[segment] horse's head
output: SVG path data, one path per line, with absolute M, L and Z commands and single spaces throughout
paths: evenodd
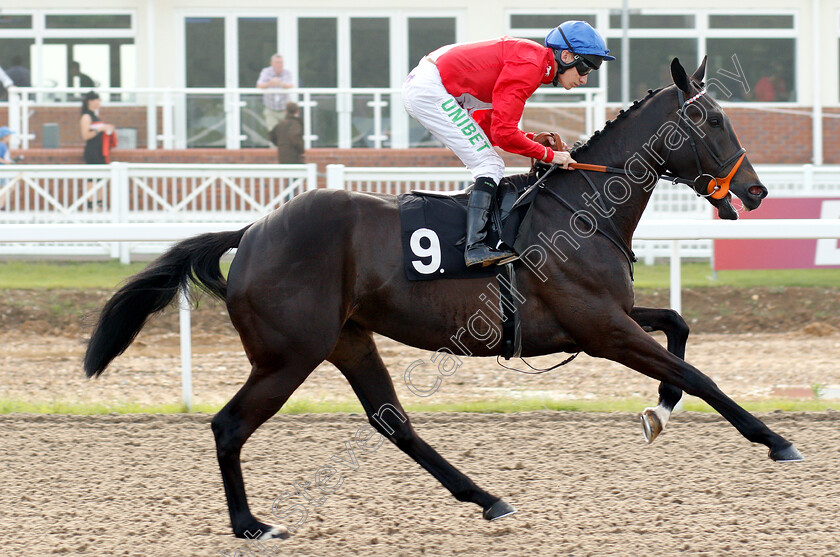
M 674 175 L 692 180 L 693 187 L 698 194 L 705 197 L 717 209 L 720 219 L 738 219 L 738 213 L 732 203 L 732 194 L 736 195 L 748 211 L 758 207 L 768 192 L 750 163 L 729 119 L 717 102 L 707 95 L 704 80 L 706 58 L 690 78 L 676 57 L 670 66 L 678 100 L 677 128 L 681 141 L 671 143 L 675 147 L 666 155 L 666 168 Z

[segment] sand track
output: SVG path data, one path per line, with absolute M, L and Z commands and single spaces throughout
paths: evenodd
M 319 507 L 309 506 L 309 516 L 291 540 L 266 545 L 282 554 L 309 556 L 354 555 L 602 555 L 840 555 L 840 449 L 840 412 L 764 414 L 767 424 L 796 443 L 807 459 L 804 463 L 783 465 L 767 460 L 764 447 L 751 445 L 716 415 L 678 414 L 653 446 L 642 444 L 634 414 L 540 412 L 508 415 L 416 414 L 413 422 L 423 437 L 480 485 L 517 506 L 518 515 L 492 523 L 483 521 L 476 506 L 455 501 L 432 477 L 387 442 L 374 452 L 358 454 L 358 470 L 343 472 L 345 483 Z M 212 556 L 246 550 L 246 543 L 232 539 L 207 415 L 40 416 L 11 414 L 0 417 L 2 438 L 0 494 L 0 546 L 6 555 L 36 556 L 53 555 Z M 315 470 L 331 458 L 366 420 L 360 415 L 276 416 L 257 432 L 243 450 L 245 479 L 255 514 L 269 520 L 272 501 L 299 481 L 311 481 Z

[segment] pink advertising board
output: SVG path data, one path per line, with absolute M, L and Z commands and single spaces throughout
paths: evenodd
M 793 269 L 840 268 L 840 239 L 808 239 L 804 240 L 714 240 L 714 266 L 716 270 L 762 269 Z M 840 198 L 770 198 L 764 200 L 757 211 L 741 213 L 740 219 L 840 219 Z

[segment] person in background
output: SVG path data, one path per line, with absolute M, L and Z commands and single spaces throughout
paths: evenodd
M 12 135 L 16 133 L 6 126 L 0 126 L 0 164 L 11 164 L 15 162 L 11 157 L 9 144 Z
M 28 67 L 23 65 L 23 58 L 19 55 L 17 55 L 12 58 L 12 66 L 6 69 L 7 75 L 13 80 L 15 85 L 19 87 L 31 87 L 31 73 Z
M 256 88 L 273 90 L 263 96 L 265 124 L 267 129 L 271 130 L 286 116 L 285 107 L 289 99 L 288 94 L 282 92 L 282 89 L 295 88 L 291 72 L 284 68 L 284 60 L 280 54 L 273 54 L 269 66 L 261 70 L 256 84 Z
M 0 165 L 4 165 L 11 164 L 17 161 L 17 159 L 12 159 L 10 154 L 9 145 L 11 137 L 15 132 L 6 126 L 0 126 Z M 0 197 L 0 211 L 6 211 L 6 202 L 8 197 L 8 193 L 3 193 Z M 6 180 L 0 178 L 0 190 L 6 184 Z
M 544 46 L 533 41 L 505 36 L 493 40 L 444 46 L 424 57 L 403 83 L 403 101 L 407 112 L 457 155 L 470 170 L 475 181 L 468 203 L 465 265 L 491 265 L 515 256 L 513 251 L 488 246 L 485 242 L 489 211 L 497 186 L 503 175 L 505 163 L 493 147 L 567 168 L 574 161 L 562 145 L 547 146 L 534 141 L 534 135 L 523 132 L 519 127 L 526 101 L 540 85 L 550 83 L 568 90 L 586 84 L 589 72 L 599 69 L 603 61 L 614 60 L 600 34 L 584 21 L 567 21 L 547 33 Z
M 286 114 L 284 119 L 277 123 L 272 129 L 270 133 L 270 140 L 277 147 L 278 157 L 279 164 L 301 164 L 304 162 L 303 155 L 304 151 L 303 130 L 302 121 L 298 104 L 293 102 L 287 102 L 285 110 Z
M 101 121 L 99 114 L 99 109 L 102 101 L 96 92 L 90 91 L 83 96 L 82 101 L 80 124 L 81 137 L 85 141 L 84 158 L 86 164 L 107 164 L 111 145 L 115 143 L 115 126 Z M 103 193 L 100 189 L 96 196 L 96 204 L 102 206 Z M 90 208 L 94 205 L 92 200 L 87 203 Z M 88 181 L 88 190 L 93 184 Z
M 78 61 L 71 61 L 69 67 L 69 83 L 71 87 L 91 88 L 96 86 L 94 80 L 87 75 L 81 72 L 80 65 Z
M 0 67 L 0 100 L 6 100 L 8 96 L 7 88 L 13 85 L 19 87 L 31 87 L 31 77 L 30 70 L 23 65 L 23 58 L 19 55 L 14 55 L 11 60 L 11 66 L 6 68 Z

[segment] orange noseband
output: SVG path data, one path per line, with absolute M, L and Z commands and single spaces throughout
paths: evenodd
M 721 199 L 725 197 L 729 191 L 731 181 L 735 173 L 736 173 L 745 157 L 745 152 L 740 156 L 730 172 L 723 178 L 716 178 L 716 177 L 709 181 L 707 188 L 707 192 L 713 199 Z

